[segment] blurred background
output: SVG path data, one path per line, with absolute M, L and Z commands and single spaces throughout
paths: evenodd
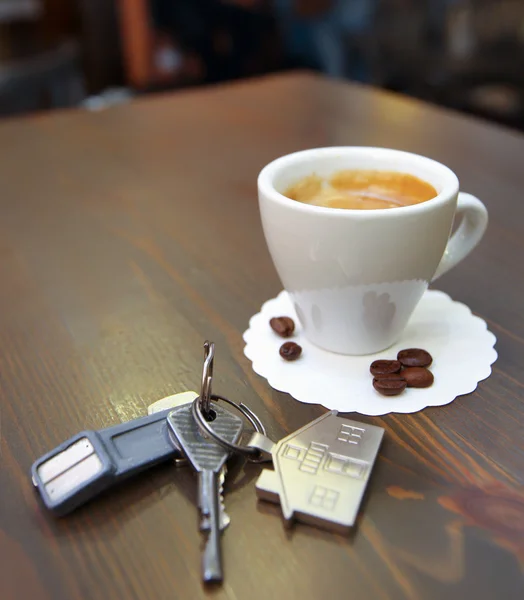
M 70 106 L 82 106 L 94 110 L 127 100 L 136 95 L 238 79 L 282 70 L 308 68 L 330 75 L 393 90 L 524 130 L 524 0 L 0 0 L 0 117 Z

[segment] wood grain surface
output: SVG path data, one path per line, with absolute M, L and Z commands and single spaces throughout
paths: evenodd
M 139 100 L 98 113 L 73 111 L 4 122 L 0 127 L 0 591 L 1 600 L 149 599 L 296 599 L 521 600 L 524 596 L 524 267 L 524 137 L 510 131 L 396 96 L 303 73 Z M 256 199 L 256 175 L 269 160 L 291 151 L 315 146 L 360 144 L 393 147 L 421 153 L 448 164 L 460 177 L 462 188 L 482 198 L 490 211 L 490 227 L 480 247 L 462 264 L 437 282 L 439 287 L 483 317 L 497 337 L 499 357 L 491 377 L 470 394 L 449 405 L 412 414 L 360 419 L 386 428 L 385 439 L 354 534 L 347 538 L 300 525 L 286 531 L 277 506 L 256 503 L 254 485 L 260 466 L 233 464 L 227 486 L 226 502 L 232 521 L 223 538 L 226 579 L 222 587 L 205 590 L 200 583 L 201 538 L 197 530 L 196 479 L 189 470 L 162 466 L 124 484 L 64 519 L 54 519 L 42 509 L 28 475 L 32 461 L 81 429 L 104 427 L 145 414 L 147 405 L 168 394 L 199 387 L 203 339 L 216 341 L 215 390 L 245 403 L 258 412 L 276 439 L 321 414 L 321 407 L 301 404 L 274 390 L 253 372 L 243 353 L 242 334 L 251 316 L 281 288 L 263 240 Z

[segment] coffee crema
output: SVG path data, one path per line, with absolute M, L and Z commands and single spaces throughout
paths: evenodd
M 437 192 L 433 186 L 413 175 L 399 172 L 375 170 L 343 170 L 337 172 L 328 179 L 324 179 L 314 174 L 303 178 L 288 188 L 284 193 L 286 197 L 299 202 L 322 207 L 349 209 L 378 209 L 403 207 L 421 203 L 429 200 L 437 196 Z

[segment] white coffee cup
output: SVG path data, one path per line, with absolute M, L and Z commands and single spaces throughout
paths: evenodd
M 265 237 L 277 271 L 285 288 L 289 292 L 305 334 L 311 342 L 329 351 L 355 355 L 375 353 L 387 348 L 399 339 L 413 311 L 430 283 L 458 263 L 477 245 L 484 233 L 488 222 L 487 210 L 480 200 L 459 190 L 458 178 L 449 168 L 429 158 L 397 150 L 371 147 L 332 147 L 301 151 L 276 159 L 262 170 L 258 179 L 259 203 Z M 429 201 L 405 207 L 373 210 L 333 209 L 306 204 L 286 198 L 282 193 L 291 185 L 312 173 L 325 178 L 343 169 L 370 169 L 396 171 L 414 175 L 432 184 L 439 195 Z M 462 219 L 454 234 L 450 236 L 455 215 Z

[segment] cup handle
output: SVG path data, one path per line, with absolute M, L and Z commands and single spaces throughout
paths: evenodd
M 432 281 L 437 279 L 465 258 L 479 242 L 484 234 L 488 223 L 488 215 L 487 210 L 483 203 L 476 197 L 468 193 L 460 192 L 458 198 L 456 217 L 461 218 L 460 224 L 449 240 L 443 256 Z

